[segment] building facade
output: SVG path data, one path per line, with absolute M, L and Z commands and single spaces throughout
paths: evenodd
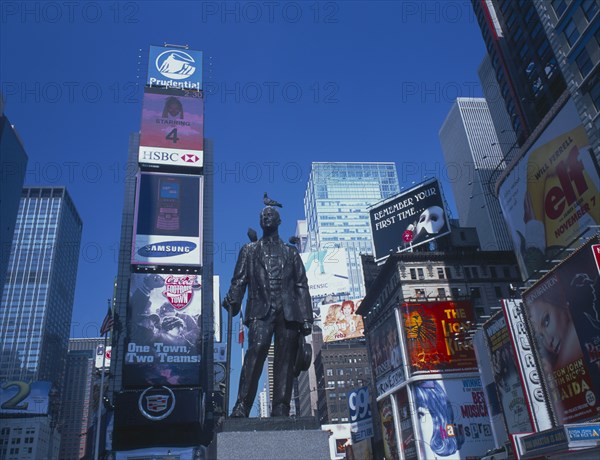
M 484 98 L 458 98 L 453 105 L 440 130 L 439 136 L 446 164 L 456 165 L 463 173 L 459 180 L 455 180 L 451 183 L 458 211 L 460 227 L 477 227 L 481 249 L 485 251 L 512 250 L 512 242 L 501 213 L 500 205 L 491 188 L 497 165 L 502 162 L 503 156 L 488 105 Z
M 61 187 L 23 188 L 20 202 L 3 293 L 0 306 L 0 345 L 2 349 L 2 363 L 0 367 L 0 380 L 20 380 L 25 381 L 50 380 L 58 389 L 63 381 L 64 366 L 66 361 L 82 229 L 82 221 L 66 189 Z
M 3 112 L 1 98 L 0 94 L 0 197 L 3 197 L 0 201 L 0 241 L 0 299 L 5 281 L 5 276 L 8 263 L 17 214 L 23 186 L 28 158 L 26 154 L 22 143 L 15 129 Z
M 7 435 L 11 439 L 18 424 L 27 439 L 27 444 L 34 444 L 16 452 L 16 445 L 12 455 L 8 450 L 8 458 L 28 459 L 47 458 L 58 458 L 59 440 L 56 430 L 60 405 L 64 398 L 65 371 L 82 229 L 82 221 L 66 189 L 62 187 L 30 187 L 22 190 L 8 265 L 5 284 L 0 303 L 0 382 L 24 382 L 27 386 L 48 381 L 47 406 L 43 414 L 18 413 L 10 422 Z M 3 416 L 11 416 L 10 412 L 4 412 Z
M 501 96 L 504 101 L 518 145 L 523 145 L 539 125 L 566 88 L 565 80 L 559 67 L 557 59 L 546 34 L 534 2 L 506 0 L 471 0 L 472 5 L 495 73 Z
M 572 1 L 556 0 L 550 2 L 542 0 L 536 0 L 534 3 L 539 15 L 566 81 L 569 92 L 576 106 L 581 120 L 586 130 L 597 159 L 600 159 L 600 13 L 600 5 L 597 0 L 576 0 Z
M 60 458 L 64 460 L 78 460 L 85 456 L 88 431 L 97 404 L 98 392 L 97 382 L 98 378 L 95 367 L 95 359 L 98 346 L 103 344 L 103 338 L 73 338 L 69 340 L 69 349 L 67 361 L 63 402 L 61 409 L 60 423 L 61 431 Z
M 365 295 L 360 258 L 360 253 L 372 253 L 371 229 L 367 207 L 387 198 L 394 196 L 400 192 L 396 167 L 393 162 L 353 163 L 331 162 L 313 162 L 305 195 L 304 203 L 307 231 L 307 239 L 306 252 L 332 248 L 347 248 L 350 288 L 350 297 L 357 298 Z

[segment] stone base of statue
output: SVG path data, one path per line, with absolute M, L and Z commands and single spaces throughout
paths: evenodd
M 325 459 L 330 458 L 329 443 L 330 434 L 326 431 L 321 430 L 318 420 L 314 417 L 272 417 L 263 419 L 255 418 L 229 418 L 223 421 L 216 435 L 216 459 L 221 460 L 236 460 L 261 459 L 269 460 L 300 459 Z

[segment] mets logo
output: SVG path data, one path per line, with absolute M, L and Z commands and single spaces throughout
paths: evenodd
M 195 73 L 196 67 L 194 58 L 189 54 L 180 50 L 167 50 L 158 55 L 155 61 L 156 69 L 164 76 L 176 80 L 180 80 L 188 78 Z
M 169 275 L 165 280 L 165 291 L 162 293 L 173 307 L 178 310 L 182 310 L 189 305 L 193 297 L 193 291 L 201 288 L 200 284 L 197 280 L 197 275 L 187 275 L 183 276 L 173 275 Z
M 175 407 L 175 396 L 172 390 L 165 386 L 160 387 L 149 387 L 142 392 L 138 400 L 138 408 L 144 417 L 153 421 L 158 421 L 167 418 L 173 411 Z

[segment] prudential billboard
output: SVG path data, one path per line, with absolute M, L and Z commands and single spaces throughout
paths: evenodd
M 150 46 L 149 56 L 147 85 L 155 87 L 173 88 L 183 90 L 193 90 L 198 91 L 202 89 L 202 52 L 178 47 L 168 47 Z

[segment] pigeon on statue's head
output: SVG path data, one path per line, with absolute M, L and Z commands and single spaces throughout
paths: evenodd
M 273 206 L 282 208 L 283 206 L 282 204 L 268 197 L 267 192 L 264 192 L 264 195 L 263 202 L 265 205 L 266 206 Z

